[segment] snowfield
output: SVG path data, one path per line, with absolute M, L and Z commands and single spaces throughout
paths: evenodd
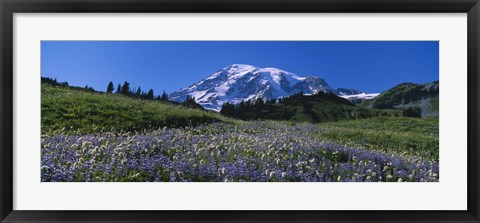
M 362 94 L 348 95 L 343 95 L 339 97 L 341 97 L 351 101 L 354 100 L 369 100 L 374 98 L 378 96 L 381 93 L 360 93 Z

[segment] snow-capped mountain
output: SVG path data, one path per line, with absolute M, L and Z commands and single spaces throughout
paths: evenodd
M 234 64 L 214 73 L 208 77 L 186 88 L 174 92 L 169 95 L 170 100 L 181 102 L 185 100 L 187 96 L 194 97 L 195 101 L 207 109 L 219 111 L 225 102 L 237 103 L 243 100 L 249 100 L 261 98 L 268 99 L 286 97 L 303 91 L 306 94 L 314 94 L 321 91 L 326 92 L 336 92 L 326 82 L 324 79 L 314 76 L 303 77 L 290 72 L 275 68 L 259 68 L 251 65 L 239 64 Z
M 338 95 L 341 97 L 346 99 L 355 104 L 357 104 L 363 101 L 372 99 L 378 96 L 381 93 L 370 93 L 370 94 L 362 92 L 362 93 L 350 95 Z
M 379 95 L 381 93 L 368 93 L 354 89 L 338 88 L 335 90 L 335 94 L 340 97 L 344 98 L 355 104 L 357 104 L 363 101 L 372 99 Z
M 335 91 L 335 94 L 339 96 L 357 95 L 360 94 L 365 93 L 367 92 L 363 92 L 355 89 L 337 88 Z

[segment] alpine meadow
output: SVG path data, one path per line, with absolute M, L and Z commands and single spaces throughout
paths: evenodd
M 41 182 L 390 182 L 439 182 L 439 165 L 439 50 L 437 41 L 42 41 L 41 106 Z

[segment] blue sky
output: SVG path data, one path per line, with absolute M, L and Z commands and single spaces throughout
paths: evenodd
M 156 95 L 164 90 L 169 93 L 192 84 L 231 64 L 249 64 L 259 67 L 276 67 L 303 76 L 318 76 L 324 78 L 331 87 L 353 88 L 371 93 L 381 92 L 403 82 L 424 83 L 439 80 L 439 45 L 437 41 L 41 41 L 41 76 L 56 78 L 60 81 L 68 81 L 70 85 L 79 86 L 89 85 L 104 92 L 109 81 L 113 81 L 115 85 L 128 81 L 132 87 L 140 86 L 143 90 L 153 89 Z

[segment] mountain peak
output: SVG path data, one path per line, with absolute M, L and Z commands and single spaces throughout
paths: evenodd
M 232 64 L 228 66 L 223 69 L 239 69 L 252 68 L 256 68 L 255 66 L 247 64 Z
M 222 69 L 222 71 L 225 71 L 229 73 L 241 73 L 255 70 L 258 68 L 252 65 L 244 64 L 232 64 Z
M 308 94 L 314 94 L 321 91 L 330 93 L 334 91 L 323 79 L 315 76 L 303 77 L 290 72 L 275 68 L 270 67 L 264 68 L 259 68 L 255 66 L 246 64 L 232 64 L 214 73 L 205 79 L 198 82 L 188 87 L 172 93 L 169 97 L 171 100 L 182 102 L 187 96 L 194 97 L 196 102 L 208 109 L 219 111 L 224 103 L 228 102 L 236 104 L 243 100 L 254 100 L 259 98 L 268 99 L 286 97 L 301 92 Z

